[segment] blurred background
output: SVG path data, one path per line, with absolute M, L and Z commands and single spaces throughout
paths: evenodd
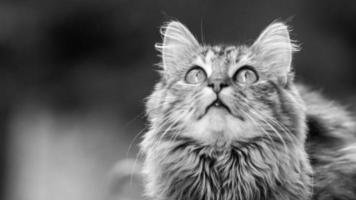
M 321 2 L 306 0 L 242 1 L 182 0 L 178 1 L 166 0 L 149 1 L 127 0 L 1 0 L 0 5 L 0 84 L 0 185 L 1 199 L 10 200 L 67 200 L 126 199 L 125 195 L 138 200 L 143 189 L 133 179 L 133 188 L 115 181 L 116 176 L 125 168 L 119 161 L 128 158 L 136 159 L 138 151 L 137 145 L 145 128 L 144 99 L 150 92 L 154 84 L 159 78 L 154 66 L 159 60 L 153 46 L 155 42 L 160 41 L 159 27 L 165 20 L 178 19 L 189 27 L 201 41 L 208 43 L 251 43 L 265 27 L 275 19 L 286 20 L 293 28 L 292 38 L 301 42 L 302 51 L 295 55 L 294 64 L 298 75 L 297 80 L 302 81 L 321 91 L 328 96 L 354 108 L 353 103 L 356 99 L 356 54 L 356 1 L 344 0 L 333 1 L 327 0 Z M 130 162 L 126 166 L 132 166 Z

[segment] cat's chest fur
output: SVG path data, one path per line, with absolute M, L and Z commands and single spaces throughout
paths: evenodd
M 178 143 L 170 148 L 164 150 L 159 148 L 153 151 L 153 155 L 157 151 L 161 152 L 160 159 L 157 156 L 154 163 L 147 163 L 158 172 L 156 173 L 147 174 L 152 184 L 150 190 L 156 199 L 187 200 L 231 200 L 242 199 L 246 200 L 273 199 L 277 200 L 300 199 L 308 199 L 310 194 L 310 168 L 306 165 L 302 155 L 290 159 L 290 152 L 282 152 L 282 149 L 275 149 L 268 147 L 269 143 L 261 140 L 251 144 L 240 144 L 234 147 L 219 149 L 199 146 L 191 143 Z

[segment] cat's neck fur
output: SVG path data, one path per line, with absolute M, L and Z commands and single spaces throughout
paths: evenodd
M 300 151 L 302 144 L 284 144 L 276 138 L 256 138 L 252 141 L 239 142 L 220 148 L 202 145 L 188 139 L 182 138 L 172 141 L 163 142 L 159 145 L 150 145 L 154 146 L 147 154 L 146 164 L 151 167 L 148 173 L 148 182 L 147 195 L 152 197 L 156 200 L 216 200 L 241 199 L 248 200 L 271 199 L 278 200 L 301 199 L 309 199 L 311 194 L 311 169 L 306 160 L 306 156 L 304 151 Z M 156 140 L 152 138 L 152 143 Z M 289 145 L 286 149 L 284 145 Z

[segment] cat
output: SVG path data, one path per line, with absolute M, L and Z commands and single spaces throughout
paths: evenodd
M 319 94 L 294 81 L 294 69 L 292 65 L 292 54 L 299 49 L 297 44 L 290 39 L 288 26 L 282 22 L 275 21 L 265 28 L 252 45 L 212 45 L 200 44 L 187 27 L 177 21 L 170 21 L 161 28 L 163 42 L 155 46 L 161 53 L 162 60 L 159 71 L 161 78 L 148 98 L 146 105 L 149 127 L 140 145 L 141 150 L 144 154 L 143 172 L 145 185 L 145 195 L 152 200 L 307 200 L 356 199 L 356 125 L 350 115 L 343 107 L 331 102 Z

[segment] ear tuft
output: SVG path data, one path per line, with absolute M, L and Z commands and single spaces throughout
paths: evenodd
M 253 51 L 257 56 L 262 64 L 263 71 L 274 73 L 278 75 L 286 76 L 291 68 L 292 56 L 293 52 L 298 51 L 299 49 L 298 45 L 290 39 L 289 33 L 288 26 L 281 22 L 274 22 L 267 27 L 260 35 L 257 39 L 252 46 Z
M 156 49 L 161 52 L 162 58 L 162 64 L 164 69 L 171 67 L 177 66 L 179 62 L 183 59 L 184 60 L 187 56 L 191 55 L 190 53 L 200 46 L 198 42 L 190 31 L 181 23 L 177 21 L 171 21 L 162 26 L 160 31 L 163 37 L 163 42 L 155 45 Z

